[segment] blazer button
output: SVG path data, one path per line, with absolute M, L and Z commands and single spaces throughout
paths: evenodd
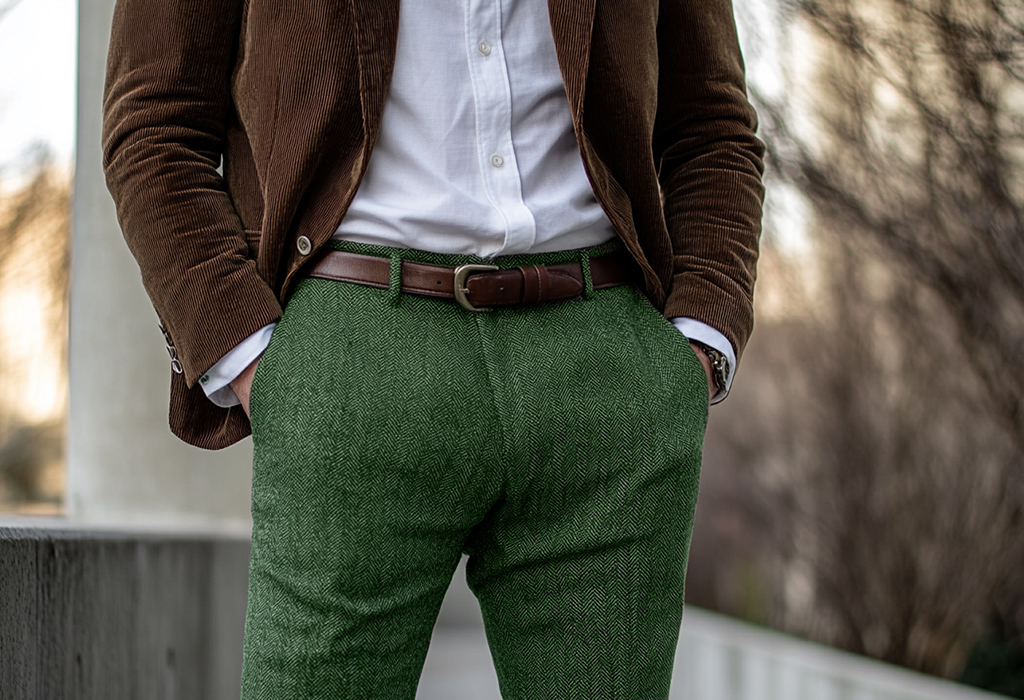
M 300 236 L 297 240 L 297 249 L 301 255 L 307 255 L 311 252 L 312 248 L 311 242 L 309 238 L 305 236 Z

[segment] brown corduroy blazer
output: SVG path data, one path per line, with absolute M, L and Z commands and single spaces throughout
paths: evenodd
M 395 55 L 400 0 L 118 0 L 114 14 L 104 105 L 104 167 L 125 237 L 140 266 L 143 282 L 172 341 L 183 373 L 172 373 L 170 424 L 175 435 L 200 448 L 222 448 L 248 435 L 249 424 L 241 408 L 214 407 L 196 381 L 237 343 L 278 317 L 291 289 L 337 228 L 359 184 L 376 140 Z M 690 316 L 721 330 L 741 353 L 752 327 L 752 296 L 761 219 L 763 147 L 754 134 L 757 119 L 746 98 L 743 66 L 729 0 L 549 0 L 550 22 L 581 155 L 597 198 L 644 275 L 647 296 L 669 317 Z M 299 235 L 312 240 L 313 251 L 305 256 L 295 246 Z

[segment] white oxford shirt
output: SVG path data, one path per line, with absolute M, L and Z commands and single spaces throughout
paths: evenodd
M 487 257 L 566 250 L 602 244 L 616 237 L 612 226 L 595 197 L 578 150 L 549 23 L 547 0 L 402 0 L 394 72 L 383 113 L 381 131 L 359 189 L 334 238 L 342 240 L 384 246 Z M 199 380 L 209 398 L 222 407 L 239 403 L 228 384 L 265 350 L 273 330 L 273 323 L 242 342 Z M 679 318 L 672 320 L 685 335 L 719 349 L 736 366 L 734 348 L 721 333 L 693 319 Z

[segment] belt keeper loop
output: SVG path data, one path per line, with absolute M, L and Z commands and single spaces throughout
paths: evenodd
M 585 299 L 590 299 L 594 292 L 592 276 L 590 264 L 590 256 L 585 252 L 581 252 L 579 263 L 583 278 L 584 286 L 584 291 L 583 295 Z
M 391 305 L 397 305 L 401 296 L 402 288 L 402 257 L 397 253 L 392 253 L 389 259 L 389 301 Z

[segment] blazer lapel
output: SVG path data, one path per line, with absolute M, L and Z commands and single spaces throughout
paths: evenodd
M 400 0 L 351 0 L 357 29 L 358 58 L 360 77 L 360 94 L 365 135 L 369 144 L 375 142 L 380 127 L 384 104 L 395 61 Z
M 548 0 L 550 21 L 559 64 L 575 126 L 579 128 L 582 114 L 586 80 L 588 70 L 596 0 Z

